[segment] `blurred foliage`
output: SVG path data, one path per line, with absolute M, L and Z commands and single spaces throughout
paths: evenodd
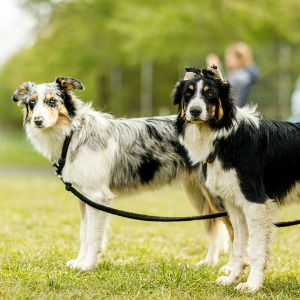
M 287 98 L 283 113 L 277 111 L 283 107 L 278 105 L 278 82 L 280 73 L 286 72 L 289 79 L 288 88 L 292 88 L 299 71 L 300 62 L 297 58 L 300 48 L 300 36 L 297 31 L 300 24 L 299 5 L 298 0 L 268 0 L 264 1 L 256 0 L 168 1 L 150 0 L 146 1 L 136 0 L 125 1 L 117 0 L 75 0 L 71 1 L 47 0 L 22 0 L 24 7 L 38 19 L 35 43 L 24 48 L 7 62 L 0 71 L 0 122 L 11 125 L 20 123 L 20 111 L 9 102 L 12 93 L 22 82 L 30 80 L 38 83 L 52 81 L 57 76 L 69 76 L 77 78 L 82 81 L 87 89 L 78 96 L 87 101 L 92 100 L 95 107 L 111 112 L 118 116 L 138 116 L 140 109 L 140 64 L 145 61 L 153 62 L 153 97 L 154 115 L 162 111 L 175 113 L 175 108 L 170 105 L 170 94 L 176 81 L 182 76 L 185 66 L 192 64 L 203 68 L 207 52 L 215 52 L 223 58 L 224 48 L 229 44 L 238 40 L 246 41 L 253 47 L 255 59 L 260 69 L 260 78 L 251 95 L 251 100 L 259 104 L 259 108 L 264 115 L 274 117 L 279 116 L 287 117 L 289 101 Z M 286 61 L 285 66 L 279 64 L 279 50 L 282 45 L 287 45 L 291 50 L 291 60 Z

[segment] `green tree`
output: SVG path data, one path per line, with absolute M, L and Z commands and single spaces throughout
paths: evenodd
M 261 71 L 260 83 L 254 92 L 258 102 L 262 108 L 274 115 L 277 107 L 277 95 L 278 73 L 282 72 L 282 67 L 278 62 L 278 50 L 282 44 L 292 45 L 292 59 L 299 51 L 300 37 L 297 30 L 300 19 L 298 12 L 298 0 L 270 0 L 262 1 L 258 0 L 166 1 L 151 0 L 147 1 L 133 0 L 128 1 L 114 0 L 80 0 L 66 1 L 44 0 L 24 0 L 23 4 L 39 21 L 36 31 L 36 40 L 33 45 L 23 49 L 8 61 L 0 72 L 0 119 L 10 123 L 19 122 L 19 111 L 10 107 L 7 102 L 15 88 L 21 83 L 28 80 L 39 82 L 52 81 L 56 76 L 63 75 L 75 77 L 81 80 L 87 88 L 81 96 L 88 100 L 92 99 L 96 107 L 105 109 L 120 115 L 138 115 L 140 96 L 140 65 L 144 62 L 152 62 L 154 77 L 153 82 L 154 114 L 158 113 L 160 107 L 167 107 L 174 112 L 169 103 L 169 95 L 175 83 L 182 74 L 184 66 L 190 65 L 203 66 L 205 55 L 209 52 L 215 52 L 222 57 L 224 49 L 228 44 L 237 40 L 244 40 L 253 46 L 255 57 Z M 299 63 L 296 59 L 292 65 L 287 67 L 293 81 L 298 74 Z

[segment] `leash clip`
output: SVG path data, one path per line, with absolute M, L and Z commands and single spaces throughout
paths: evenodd
M 68 182 L 64 182 L 65 186 L 65 188 L 67 191 L 71 191 L 72 185 L 72 184 Z

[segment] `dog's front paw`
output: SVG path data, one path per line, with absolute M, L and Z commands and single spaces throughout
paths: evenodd
M 67 262 L 67 266 L 73 269 L 77 269 L 83 271 L 88 271 L 93 269 L 96 268 L 97 264 L 97 261 L 88 260 L 86 259 L 82 260 L 74 259 L 76 260 L 71 260 Z
M 210 265 L 209 264 L 206 260 L 202 260 L 198 262 L 197 262 L 195 266 L 198 267 Z
M 208 266 L 215 265 L 218 263 L 218 260 L 216 260 L 205 258 L 207 259 L 201 260 L 200 261 L 196 263 L 196 267 L 204 266 Z
M 92 262 L 82 261 L 84 262 L 79 263 L 76 268 L 82 271 L 88 271 L 93 269 L 96 268 L 97 264 L 97 262 Z
M 250 284 L 247 282 L 245 283 L 240 283 L 235 289 L 244 293 L 252 293 L 256 291 L 260 288 L 260 285 Z
M 71 260 L 67 262 L 67 266 L 73 269 L 76 269 L 81 260 L 75 259 L 73 260 Z
M 231 281 L 230 276 L 220 276 L 216 281 L 217 284 L 222 285 L 228 285 L 233 284 L 232 279 Z
M 223 274 L 228 275 L 231 273 L 232 269 L 232 267 L 228 265 L 225 265 L 221 267 L 219 271 L 219 273 Z

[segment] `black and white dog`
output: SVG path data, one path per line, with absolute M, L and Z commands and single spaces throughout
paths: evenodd
M 253 292 L 261 287 L 268 258 L 274 213 L 277 204 L 281 205 L 299 201 L 300 197 L 300 125 L 285 122 L 264 120 L 259 117 L 255 107 L 249 107 L 239 108 L 234 105 L 230 84 L 224 79 L 218 69 L 214 66 L 202 70 L 189 68 L 185 79 L 177 83 L 173 92 L 173 103 L 179 106 L 177 124 L 181 143 L 187 148 L 192 162 L 196 164 L 203 161 L 207 187 L 212 194 L 222 199 L 229 214 L 234 231 L 232 270 L 230 276 L 222 276 L 218 278 L 217 283 L 225 285 L 233 284 L 240 281 L 245 267 L 245 262 L 249 256 L 251 268 L 248 279 L 245 283 L 241 283 L 235 288 L 245 292 Z
M 59 160 L 66 136 L 73 132 L 62 176 L 65 182 L 69 182 L 85 196 L 96 202 L 109 205 L 113 198 L 139 192 L 143 190 L 158 188 L 177 180 L 181 180 L 188 196 L 192 203 L 200 214 L 204 214 L 224 210 L 219 200 L 211 197 L 204 185 L 199 181 L 197 168 L 191 166 L 185 148 L 179 143 L 175 125 L 176 116 L 129 119 L 116 119 L 110 115 L 93 110 L 90 104 L 85 104 L 74 95 L 73 90 L 83 90 L 83 84 L 74 78 L 57 78 L 53 83 L 37 84 L 28 81 L 24 83 L 13 93 L 13 101 L 25 106 L 24 113 L 24 125 L 28 139 L 39 152 L 54 163 Z M 99 252 L 105 250 L 106 244 L 106 231 L 108 224 L 108 215 L 92 208 L 80 202 L 80 206 L 82 218 L 80 232 L 80 250 L 77 258 L 68 262 L 68 267 L 88 270 L 96 267 Z M 228 218 L 205 221 L 205 228 L 209 238 L 210 244 L 206 259 L 198 263 L 212 264 L 217 263 L 220 251 L 228 247 L 229 235 L 225 225 L 230 229 Z

